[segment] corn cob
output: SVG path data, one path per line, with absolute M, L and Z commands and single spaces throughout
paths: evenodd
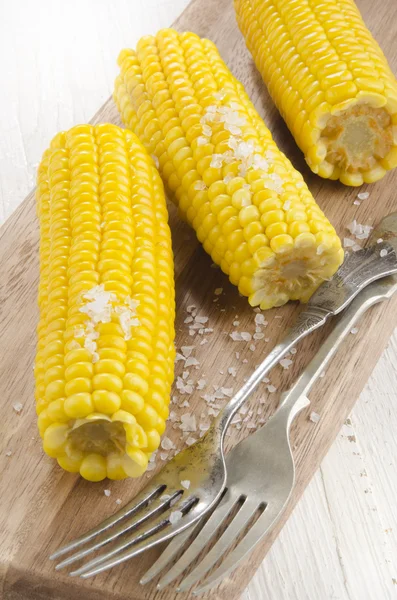
M 192 225 L 205 249 L 252 305 L 265 309 L 284 304 L 290 299 L 307 300 L 320 283 L 334 273 L 343 259 L 340 241 L 331 225 L 315 202 L 301 176 L 279 150 L 241 85 L 230 73 L 213 43 L 194 34 L 163 30 L 154 37 L 143 37 L 135 50 L 123 50 L 118 58 L 121 72 L 116 81 L 114 98 L 125 124 L 135 131 L 150 153 L 155 156 L 165 184 L 173 194 L 182 216 Z
M 353 0 L 234 0 L 238 24 L 256 64 L 273 99 L 313 172 L 325 178 L 338 179 L 344 184 L 354 186 L 377 181 L 397 165 L 397 82 L 380 48 L 366 27 Z
M 41 231 L 40 262 L 38 348 L 35 369 L 38 424 L 45 452 L 69 472 L 77 472 L 90 481 L 138 476 L 145 471 L 151 453 L 158 448 L 168 414 L 170 388 L 173 378 L 174 348 L 174 307 L 173 260 L 163 185 L 153 162 L 133 133 L 108 124 L 94 126 L 82 125 L 57 135 L 44 155 L 38 170 L 37 205 Z

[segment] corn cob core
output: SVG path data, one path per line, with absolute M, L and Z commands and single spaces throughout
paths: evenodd
M 345 184 L 355 186 L 376 181 L 397 165 L 397 82 L 380 48 L 366 27 L 353 0 L 234 0 L 238 24 L 245 38 L 248 47 L 276 105 L 286 122 L 312 171 L 325 178 L 338 179 Z
M 192 226 L 205 249 L 251 303 L 264 309 L 282 305 L 292 298 L 306 301 L 323 280 L 331 277 L 343 260 L 343 252 L 335 231 L 315 202 L 301 176 L 279 150 L 241 85 L 228 70 L 213 43 L 192 33 L 180 34 L 172 30 L 162 30 L 154 37 L 141 38 L 136 50 L 123 50 L 119 56 L 120 74 L 116 80 L 114 98 L 125 124 L 134 130 L 151 154 L 155 156 L 165 184 L 173 195 L 181 214 Z
M 138 476 L 144 472 L 151 454 L 159 445 L 167 417 L 170 388 L 173 379 L 174 297 L 172 252 L 163 185 L 153 162 L 133 133 L 108 124 L 94 126 L 82 125 L 57 135 L 44 155 L 38 170 L 37 191 L 37 206 L 40 223 L 40 262 L 38 347 L 35 369 L 38 424 L 45 452 L 56 459 L 61 467 L 92 481 Z

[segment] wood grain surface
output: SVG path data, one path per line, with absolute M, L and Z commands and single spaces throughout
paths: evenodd
M 0 397 L 2 416 L 0 447 L 1 488 L 0 509 L 0 594 L 6 600 L 78 599 L 83 594 L 87 599 L 156 600 L 187 599 L 191 594 L 176 594 L 173 589 L 157 592 L 154 586 L 140 587 L 137 580 L 159 552 L 150 553 L 88 581 L 76 580 L 55 572 L 47 557 L 58 545 L 96 523 L 116 508 L 115 499 L 129 500 L 148 480 L 91 484 L 60 470 L 42 451 L 35 421 L 32 368 L 35 351 L 35 327 L 37 322 L 36 293 L 38 274 L 38 230 L 32 193 L 0 230 L 0 354 L 1 358 Z M 291 305 L 267 313 L 266 341 L 257 341 L 254 352 L 244 342 L 234 342 L 228 337 L 238 314 L 239 331 L 254 331 L 254 312 L 219 270 L 215 269 L 187 226 L 179 221 L 171 206 L 170 217 L 174 243 L 177 293 L 177 347 L 194 344 L 200 367 L 196 374 L 211 383 L 236 388 L 278 340 L 296 317 L 299 307 Z M 293 428 L 292 439 L 297 465 L 297 485 L 288 509 L 272 536 L 254 552 L 251 559 L 217 589 L 202 598 L 237 600 L 310 480 L 344 422 L 385 346 L 396 323 L 397 300 L 369 311 L 357 335 L 351 336 L 311 395 L 312 406 L 298 418 Z M 179 30 L 191 30 L 214 41 L 233 72 L 243 83 L 281 148 L 302 172 L 318 202 L 343 236 L 345 225 L 353 219 L 356 190 L 317 178 L 310 173 L 266 91 L 238 32 L 230 0 L 194 0 L 175 25 Z M 385 0 L 381 5 L 364 0 L 358 3 L 374 35 L 380 40 L 392 67 L 397 69 L 397 48 L 393 43 L 397 30 L 397 6 L 394 0 Z M 373 224 L 395 207 L 394 193 L 397 177 L 396 171 L 371 189 L 371 201 L 362 207 L 362 223 Z M 325 330 L 316 334 L 300 345 L 292 366 L 287 372 L 277 367 L 270 380 L 279 390 L 285 389 L 314 353 L 326 334 Z M 196 304 L 200 314 L 209 318 L 208 326 L 215 331 L 206 336 L 208 343 L 202 346 L 189 336 L 185 321 L 187 305 Z M 252 408 L 264 397 L 263 416 L 273 413 L 279 394 L 267 394 L 265 385 L 252 399 Z M 119 122 L 114 103 L 110 99 L 94 117 L 93 122 Z M 200 415 L 204 407 L 199 391 L 190 400 L 190 411 Z M 249 432 L 234 430 L 228 442 L 233 445 Z M 170 422 L 167 435 L 180 445 L 180 437 Z M 316 426 L 308 419 L 311 409 L 322 415 Z M 228 366 L 237 367 L 236 378 L 227 377 Z M 19 401 L 24 405 L 18 415 L 11 406 Z M 214 304 L 214 290 L 221 287 L 224 291 Z M 11 456 L 5 456 L 11 440 L 14 450 Z M 103 495 L 104 487 L 111 489 L 110 499 Z

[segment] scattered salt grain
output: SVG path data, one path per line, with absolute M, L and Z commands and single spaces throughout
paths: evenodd
M 176 354 L 175 361 L 176 362 L 180 361 L 184 361 L 185 359 L 185 357 L 181 354 L 177 352 Z
M 203 339 L 200 343 L 200 345 L 203 345 L 209 342 L 208 341 L 207 339 Z
M 284 368 L 282 369 L 288 370 L 289 368 L 292 364 L 292 360 L 288 359 L 283 359 L 278 363 Z
M 10 450 L 9 450 L 5 453 L 6 457 L 10 457 L 12 455 L 12 451 Z
M 255 324 L 259 326 L 266 326 L 268 323 L 265 319 L 264 315 L 260 314 L 256 314 L 255 317 Z
M 242 341 L 243 339 L 241 333 L 235 331 L 231 333 L 230 336 L 233 341 Z
M 356 327 L 352 328 L 350 333 L 354 335 L 357 334 L 358 330 L 358 329 L 359 328 Z
M 220 288 L 216 288 L 214 292 L 215 295 L 218 296 L 222 294 L 223 290 L 223 289 L 221 286 Z
M 251 341 L 252 337 L 250 333 L 248 332 L 241 332 L 241 334 L 242 340 L 247 341 Z
M 188 357 L 185 363 L 185 367 L 196 366 L 200 365 L 199 364 L 199 362 L 196 358 L 192 357 Z
M 193 317 L 191 316 L 189 316 L 185 318 L 184 322 L 185 324 L 189 324 L 189 323 L 193 322 Z
M 197 430 L 196 422 L 196 418 L 194 414 L 188 413 L 184 413 L 186 414 L 181 415 L 181 420 L 180 429 L 184 432 L 193 432 Z
M 162 449 L 167 451 L 172 449 L 175 448 L 174 443 L 166 436 L 162 439 L 161 443 L 161 447 Z
M 297 349 L 295 348 L 291 348 L 290 353 L 291 354 L 293 355 L 297 353 Z
M 326 374 L 326 373 L 324 370 L 320 375 L 319 377 L 322 378 L 324 378 Z
M 230 367 L 228 368 L 228 372 L 232 377 L 236 377 L 237 372 L 236 368 L 232 367 Z
M 233 322 L 233 326 L 235 326 L 235 327 L 239 326 L 240 322 L 237 320 Z
M 104 494 L 106 497 L 110 497 L 111 493 L 111 490 L 107 489 L 104 490 Z
M 265 336 L 266 335 L 260 332 L 256 332 L 253 336 L 253 339 L 258 340 L 260 340 L 264 338 Z
M 243 359 L 242 363 L 243 361 L 243 364 L 247 364 L 248 363 L 248 359 Z
M 268 377 L 264 377 L 262 380 L 262 382 L 268 384 L 266 383 L 270 383 L 270 379 Z
M 190 437 L 187 438 L 185 442 L 186 444 L 186 445 L 190 446 L 194 444 L 196 441 L 196 439 L 190 436 Z
M 362 193 L 358 193 L 357 198 L 360 200 L 365 200 L 369 198 L 369 193 L 367 192 L 360 192 Z
M 314 423 L 318 423 L 320 420 L 320 416 L 319 414 L 315 412 L 311 412 L 310 417 L 309 415 L 309 420 Z
M 169 516 L 169 520 L 171 524 L 175 524 L 182 519 L 183 515 L 184 514 L 180 511 L 172 511 Z
M 256 350 L 256 346 L 254 344 L 250 344 L 249 348 L 250 350 L 250 351 L 254 352 Z
M 378 238 L 377 241 L 378 244 L 383 242 L 384 241 L 383 238 Z
M 119 498 L 118 497 L 115 501 L 116 504 L 119 505 L 122 503 L 121 499 Z
M 384 258 L 383 257 L 387 256 L 388 253 L 386 249 L 382 249 L 380 252 L 380 257 Z
M 237 352 L 235 354 L 237 361 L 240 357 L 240 354 L 241 353 Z
M 186 310 L 187 310 L 188 313 L 192 313 L 196 308 L 196 306 L 194 305 L 189 305 Z
M 276 392 L 277 388 L 273 385 L 272 384 L 267 386 L 267 391 L 268 389 L 269 393 L 273 393 Z
M 181 483 L 182 487 L 184 487 L 187 491 L 189 488 L 191 483 L 190 480 L 182 480 Z
M 18 403 L 13 404 L 13 408 L 16 413 L 19 414 L 20 414 L 23 408 L 23 407 L 22 403 L 18 402 Z

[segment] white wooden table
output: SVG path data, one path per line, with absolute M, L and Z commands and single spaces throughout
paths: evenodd
M 395 334 L 348 421 L 269 554 L 244 594 L 244 600 L 385 600 L 397 598 L 397 339 Z M 141 35 L 169 25 L 188 4 L 188 0 L 43 0 L 37 2 L 0 0 L 0 69 L 1 75 L 0 112 L 0 224 L 8 217 L 34 185 L 36 167 L 42 153 L 55 133 L 89 119 L 110 94 L 117 71 L 116 58 L 121 47 L 133 45 Z

